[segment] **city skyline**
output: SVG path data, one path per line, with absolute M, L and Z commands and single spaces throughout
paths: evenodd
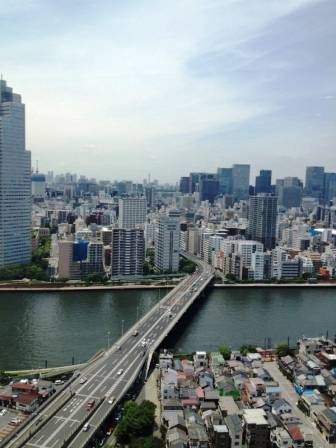
M 3 7 L 0 13 L 4 79 L 21 93 L 27 106 L 27 147 L 32 153 L 32 161 L 38 160 L 41 171 L 76 171 L 92 177 L 109 178 L 128 178 L 143 179 L 149 173 L 165 182 L 174 182 L 187 171 L 214 171 L 215 167 L 256 161 L 252 166 L 252 178 L 262 169 L 273 169 L 273 177 L 298 176 L 303 180 L 305 166 L 324 165 L 327 171 L 335 171 L 333 147 L 336 135 L 335 123 L 335 59 L 333 49 L 335 3 L 327 0 L 315 1 L 252 2 L 247 6 L 241 2 L 184 2 L 168 6 L 163 3 L 139 2 L 135 6 L 125 2 L 106 5 L 100 2 L 91 5 L 80 1 L 70 8 L 62 3 L 35 0 L 25 4 L 15 1 Z

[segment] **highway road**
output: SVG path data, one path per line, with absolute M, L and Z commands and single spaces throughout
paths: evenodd
M 213 277 L 213 271 L 209 265 L 194 258 L 198 266 L 197 271 L 183 280 L 172 290 L 149 312 L 138 322 L 103 356 L 88 367 L 82 370 L 76 380 L 53 402 L 38 415 L 27 428 L 25 434 L 45 419 L 46 423 L 23 445 L 29 448 L 59 448 L 67 446 L 75 448 L 84 447 L 105 418 L 109 414 L 131 386 L 152 352 L 156 349 L 203 289 L 209 284 Z M 19 446 L 20 434 L 16 440 L 9 442 L 7 446 L 15 448 Z M 88 423 L 88 430 L 83 432 L 83 426 Z

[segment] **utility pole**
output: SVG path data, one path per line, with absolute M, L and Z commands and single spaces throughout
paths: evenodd
M 121 336 L 123 336 L 124 332 L 124 320 L 122 320 L 121 323 Z

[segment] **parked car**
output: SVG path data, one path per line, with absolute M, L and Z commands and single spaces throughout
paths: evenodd
M 118 377 L 119 376 L 122 374 L 124 370 L 123 369 L 119 369 L 117 373 Z

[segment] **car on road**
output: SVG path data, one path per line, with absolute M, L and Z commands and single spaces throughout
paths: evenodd
M 146 346 L 147 342 L 144 340 L 141 341 L 141 346 L 144 347 Z
M 123 372 L 124 371 L 122 368 L 118 370 L 117 375 L 120 376 Z
M 79 384 L 84 384 L 87 380 L 87 379 L 85 376 L 81 378 L 79 382 L 81 383 Z
M 83 432 L 87 432 L 88 431 L 90 427 L 89 423 L 85 423 L 82 430 Z
M 131 334 L 135 337 L 138 336 L 139 333 L 138 330 L 136 330 Z
M 115 397 L 113 396 L 109 396 L 111 397 L 108 397 L 107 401 L 109 404 L 113 404 L 115 401 Z
M 63 385 L 64 383 L 64 381 L 59 379 L 55 381 L 55 385 Z
M 93 408 L 95 404 L 95 400 L 93 399 L 91 399 L 87 404 L 87 410 L 91 410 Z
M 119 345 L 117 345 L 116 348 L 117 351 L 120 351 L 121 350 L 121 346 Z
M 2 409 L 0 412 L 0 416 L 2 416 L 6 414 L 7 412 L 7 410 L 6 409 Z

